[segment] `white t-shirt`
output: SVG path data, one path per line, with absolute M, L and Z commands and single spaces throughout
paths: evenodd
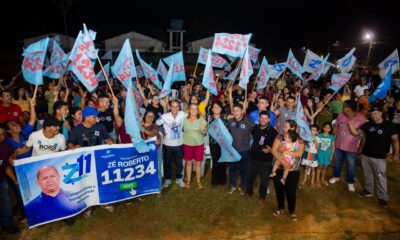
M 359 85 L 357 85 L 354 90 L 355 95 L 358 97 L 362 96 L 363 94 L 364 96 L 364 91 L 365 89 L 369 89 L 367 85 L 363 86 Z
M 183 136 L 182 132 L 183 124 L 184 120 L 187 115 L 184 111 L 179 111 L 176 117 L 174 118 L 170 112 L 163 114 L 157 121 L 157 125 L 163 125 L 163 126 L 165 133 L 164 139 L 163 143 L 167 146 L 181 146 L 183 143 Z
M 65 136 L 59 133 L 52 138 L 50 139 L 44 136 L 43 131 L 44 130 L 39 130 L 34 132 L 30 135 L 26 144 L 27 147 L 33 147 L 32 154 L 32 156 L 37 156 L 44 155 L 64 150 L 66 149 L 66 141 Z

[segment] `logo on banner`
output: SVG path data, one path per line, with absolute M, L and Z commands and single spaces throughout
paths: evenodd
M 90 172 L 91 168 L 91 154 L 86 154 L 88 155 L 82 155 L 76 159 L 76 163 L 72 164 L 65 163 L 67 164 L 63 166 L 62 165 L 62 170 L 66 172 L 66 175 L 64 175 L 63 182 L 66 184 L 73 184 L 88 176 Z

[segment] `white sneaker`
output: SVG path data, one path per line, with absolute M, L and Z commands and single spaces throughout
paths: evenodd
M 165 181 L 163 185 L 163 188 L 168 188 L 170 186 L 171 182 L 172 181 L 168 179 L 166 180 Z
M 334 177 L 332 177 L 329 181 L 329 183 L 334 184 L 334 183 L 339 182 L 340 178 Z
M 348 189 L 350 192 L 354 192 L 355 190 L 354 184 L 350 184 L 350 182 L 348 185 Z
M 176 182 L 180 187 L 185 187 L 185 184 L 182 179 L 177 179 Z
M 239 189 L 240 195 L 244 196 L 245 194 L 245 193 L 240 186 Z
M 103 208 L 110 212 L 114 212 L 114 206 L 110 205 L 104 205 Z
M 271 188 L 267 187 L 267 194 L 270 194 L 270 189 Z
M 230 194 L 231 194 L 237 189 L 235 187 L 231 187 L 229 193 Z

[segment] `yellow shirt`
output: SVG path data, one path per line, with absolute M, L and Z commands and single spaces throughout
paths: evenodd
M 21 109 L 23 113 L 25 111 L 30 112 L 30 103 L 31 99 L 27 97 L 27 100 L 20 99 L 18 100 L 13 100 L 13 103 L 18 105 Z
M 206 114 L 206 108 L 207 104 L 203 102 L 200 102 L 199 106 L 198 104 L 198 108 L 200 116 L 201 117 L 205 118 Z

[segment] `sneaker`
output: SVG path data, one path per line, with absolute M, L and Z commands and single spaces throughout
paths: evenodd
M 243 188 L 239 187 L 240 196 L 241 194 L 242 196 L 246 193 L 241 189 Z
M 138 197 L 138 200 L 142 202 L 146 200 L 144 198 Z
M 348 185 L 348 189 L 350 192 L 354 192 L 355 190 L 354 184 L 350 184 L 350 182 Z
M 230 194 L 231 194 L 237 189 L 235 187 L 231 187 L 229 193 Z
M 332 177 L 329 181 L 329 183 L 334 184 L 334 183 L 339 182 L 340 178 L 334 177 Z
M 92 213 L 91 209 L 89 209 L 84 212 L 84 216 L 87 220 L 87 218 L 91 218 Z
M 168 188 L 170 186 L 171 182 L 172 181 L 168 179 L 166 180 L 165 181 L 163 185 L 163 188 Z
M 185 184 L 182 179 L 177 179 L 176 181 L 176 185 L 177 183 L 180 187 L 184 188 L 182 187 L 185 187 Z
M 372 197 L 373 195 L 368 191 L 364 189 L 364 190 L 359 193 L 359 196 L 362 197 Z
M 385 208 L 387 207 L 388 203 L 386 200 L 380 199 L 378 200 L 380 205 Z
M 277 174 L 273 172 L 268 176 L 271 178 L 275 177 L 276 175 Z
M 13 235 L 18 233 L 19 232 L 19 228 L 11 224 L 5 227 L 2 227 L 2 231 L 3 230 L 9 234 L 12 234 Z
M 106 205 L 102 208 L 104 208 L 108 211 L 110 212 L 114 212 L 114 206 L 110 205 Z
M 270 189 L 271 188 L 267 187 L 267 194 L 270 194 Z

